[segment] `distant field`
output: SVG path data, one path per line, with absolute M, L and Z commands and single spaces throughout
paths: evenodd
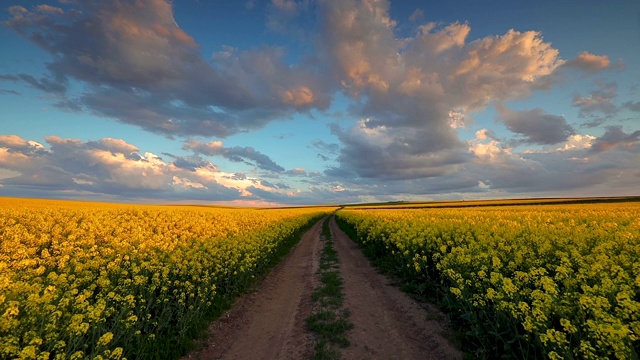
M 357 209 L 401 209 L 424 208 L 446 208 L 469 207 L 503 206 L 524 205 L 542 205 L 565 204 L 585 204 L 608 203 L 633 202 L 640 202 L 640 196 L 630 196 L 626 197 L 604 197 L 582 198 L 538 198 L 516 199 L 482 200 L 466 200 L 444 201 L 428 201 L 424 202 L 416 201 L 407 201 L 359 204 L 350 204 L 342 205 L 343 208 Z

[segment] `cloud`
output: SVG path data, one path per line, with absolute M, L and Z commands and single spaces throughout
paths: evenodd
M 329 127 L 336 142 L 314 141 L 309 145 L 328 166 L 322 173 L 298 168 L 286 170 L 268 156 L 252 147 L 225 147 L 222 142 L 189 140 L 182 145 L 189 155 L 151 154 L 114 137 L 88 141 L 50 136 L 44 145 L 15 136 L 0 136 L 0 162 L 2 194 L 35 193 L 47 189 L 56 193 L 84 193 L 127 198 L 155 197 L 170 199 L 216 199 L 297 203 L 350 202 L 422 196 L 465 196 L 501 196 L 507 193 L 557 192 L 564 194 L 608 188 L 611 183 L 623 186 L 616 190 L 637 189 L 637 133 L 614 126 L 600 137 L 578 132 L 562 117 L 538 108 L 520 111 L 498 106 L 499 119 L 517 138 L 501 139 L 487 129 L 479 130 L 473 140 L 463 141 L 460 134 L 467 133 L 475 115 L 493 105 L 523 98 L 555 85 L 559 75 L 572 69 L 589 76 L 612 67 L 608 56 L 583 52 L 566 62 L 540 32 L 508 30 L 501 34 L 472 38 L 472 24 L 461 22 L 447 24 L 424 22 L 421 10 L 413 13 L 408 27 L 391 18 L 389 1 L 329 0 L 308 1 L 275 0 L 265 7 L 268 28 L 300 40 L 300 52 L 288 53 L 284 47 L 262 47 L 245 50 L 224 45 L 209 58 L 204 58 L 197 40 L 177 25 L 170 2 L 158 0 L 125 0 L 114 2 L 90 0 L 62 6 L 10 7 L 10 19 L 2 23 L 51 55 L 44 75 L 0 74 L 2 82 L 21 82 L 46 93 L 56 107 L 111 118 L 169 137 L 222 138 L 263 127 L 272 120 L 291 118 L 296 113 L 319 113 L 328 109 L 336 92 L 349 103 L 340 112 L 340 122 Z M 623 109 L 638 111 L 638 103 L 631 101 L 616 106 L 617 84 L 600 82 L 593 92 L 575 95 L 572 103 L 588 125 L 599 126 Z M 210 161 L 209 155 L 258 168 L 243 172 L 226 172 Z M 514 146 L 522 143 L 539 145 L 532 150 Z
M 606 69 L 610 67 L 611 63 L 609 57 L 605 55 L 595 55 L 586 51 L 579 54 L 576 58 L 571 59 L 567 61 L 562 65 L 565 67 L 570 68 L 582 71 L 588 73 L 595 73 Z
M 415 22 L 423 19 L 424 17 L 424 13 L 421 9 L 417 8 L 418 9 L 415 9 L 409 17 L 409 20 L 413 22 Z
M 575 134 L 569 138 L 556 149 L 552 148 L 533 151 L 514 152 L 512 148 L 506 147 L 497 140 L 479 136 L 469 143 L 471 150 L 476 156 L 475 160 L 462 166 L 462 170 L 455 175 L 465 178 L 470 177 L 489 185 L 486 191 L 501 191 L 505 194 L 526 193 L 530 196 L 537 193 L 550 194 L 562 194 L 566 197 L 568 193 L 584 194 L 585 189 L 593 189 L 598 186 L 612 181 L 619 175 L 619 171 L 627 167 L 612 162 L 608 159 L 601 159 L 589 156 L 591 143 L 595 137 L 585 134 Z M 626 186 L 624 190 L 628 191 L 630 187 Z
M 587 134 L 583 135 L 579 134 L 574 134 L 569 137 L 563 146 L 554 150 L 560 151 L 564 151 L 580 149 L 588 149 L 592 147 L 592 144 L 596 137 Z
M 294 168 L 283 173 L 290 176 L 301 176 L 305 177 L 308 175 L 306 170 L 303 168 Z
M 280 96 L 283 103 L 291 105 L 295 107 L 301 107 L 313 104 L 315 95 L 309 88 L 304 86 L 299 87 L 281 91 Z
M 386 180 L 420 178 L 440 176 L 454 170 L 456 164 L 460 164 L 468 159 L 467 149 L 461 146 L 457 147 L 449 146 L 443 149 L 438 147 L 446 141 L 458 142 L 452 133 L 449 139 L 442 139 L 440 134 L 418 129 L 411 129 L 393 128 L 372 124 L 370 120 L 362 120 L 350 128 L 345 130 L 336 125 L 332 127 L 332 132 L 341 141 L 342 146 L 338 160 L 341 167 L 362 177 L 382 179 Z
M 506 108 L 503 104 L 499 103 L 496 108 L 500 116 L 498 120 L 504 123 L 507 128 L 513 132 L 524 136 L 523 140 L 525 143 L 550 145 L 557 144 L 566 140 L 576 131 L 569 125 L 564 117 L 546 113 L 543 109 L 538 108 L 530 110 L 517 111 Z
M 321 47 L 343 90 L 355 103 L 350 109 L 350 115 L 360 120 L 356 125 L 345 129 L 335 126 L 332 131 L 342 143 L 338 161 L 343 169 L 353 171 L 359 176 L 386 179 L 412 178 L 438 176 L 453 170 L 468 157 L 466 146 L 458 137 L 456 129 L 465 125 L 471 113 L 483 110 L 492 102 L 525 97 L 535 91 L 549 86 L 550 79 L 556 69 L 563 64 L 558 51 L 536 31 L 520 32 L 511 29 L 501 36 L 493 36 L 467 41 L 471 28 L 467 23 L 454 23 L 442 26 L 432 23 L 421 25 L 412 37 L 398 37 L 395 33 L 396 22 L 389 16 L 389 2 L 331 1 L 320 1 L 322 26 Z
M 596 139 L 593 143 L 591 150 L 596 153 L 620 148 L 640 154 L 640 130 L 629 133 L 624 132 L 621 126 L 609 126 L 604 134 Z
M 618 112 L 618 107 L 612 102 L 617 96 L 617 83 L 610 83 L 598 82 L 598 89 L 591 91 L 589 96 L 585 97 L 578 95 L 574 96 L 572 106 L 579 108 L 579 115 L 582 117 L 592 116 L 597 114 L 606 115 L 612 115 Z
M 27 141 L 16 135 L 0 135 L 0 146 L 10 149 L 23 151 L 25 149 L 29 148 L 29 144 Z
M 314 140 L 308 147 L 316 150 L 320 152 L 317 154 L 318 158 L 325 162 L 330 160 L 338 155 L 340 148 L 339 144 L 331 143 L 327 143 L 321 140 Z
M 283 172 L 285 169 L 276 163 L 266 155 L 256 150 L 252 147 L 241 147 L 237 146 L 228 148 L 223 147 L 222 141 L 215 141 L 204 143 L 197 140 L 189 140 L 183 144 L 183 149 L 192 151 L 195 153 L 210 156 L 221 156 L 230 161 L 237 162 L 243 162 L 251 165 L 255 164 L 259 168 L 270 171 L 279 172 Z
M 23 81 L 40 90 L 61 96 L 60 105 L 68 109 L 77 110 L 82 109 L 154 132 L 168 136 L 183 135 L 196 135 L 224 137 L 243 131 L 260 128 L 271 120 L 285 118 L 298 111 L 327 108 L 330 102 L 327 82 L 315 67 L 290 65 L 285 62 L 283 49 L 267 47 L 241 52 L 231 48 L 223 49 L 210 60 L 201 57 L 197 41 L 177 25 L 170 2 L 157 0 L 107 2 L 91 0 L 72 4 L 73 9 L 64 11 L 50 6 L 38 6 L 31 11 L 19 6 L 10 7 L 9 12 L 12 17 L 3 24 L 34 43 L 53 57 L 47 65 L 49 75 L 38 80 L 29 74 L 2 75 L 1 79 L 9 81 Z M 70 80 L 81 81 L 87 90 L 81 94 L 71 93 L 67 85 Z
M 307 2 L 298 2 L 294 0 L 272 0 L 267 17 L 267 27 L 272 30 L 277 31 L 284 31 L 286 28 L 286 23 L 296 16 L 300 9 L 307 6 Z
M 475 139 L 466 142 L 465 161 L 452 165 L 443 165 L 446 170 L 435 176 L 364 177 L 344 167 L 331 167 L 322 173 L 296 168 L 276 174 L 275 179 L 282 175 L 296 177 L 296 186 L 278 180 L 266 180 L 243 173 L 225 172 L 199 155 L 181 156 L 164 153 L 160 156 L 143 151 L 137 146 L 119 139 L 109 138 L 87 141 L 49 136 L 45 145 L 13 135 L 0 135 L 0 194 L 15 196 L 77 197 L 123 201 L 139 201 L 143 199 L 225 201 L 275 202 L 293 204 L 339 203 L 437 198 L 490 197 L 552 195 L 565 196 L 592 194 L 631 194 L 637 187 L 637 159 L 640 152 L 640 134 L 613 127 L 599 138 L 586 134 L 575 134 L 555 145 L 544 145 L 538 150 L 516 151 L 486 129 L 478 130 Z M 215 152 L 225 147 L 220 142 L 200 143 L 202 152 Z M 433 163 L 425 165 L 426 170 L 437 168 Z M 308 188 L 300 189 L 299 184 L 309 184 Z M 382 159 L 393 164 L 395 159 Z M 399 163 L 398 168 L 402 170 L 405 164 Z
M 626 102 L 622 104 L 623 107 L 633 112 L 640 112 L 640 101 L 635 102 L 629 101 Z
M 116 199 L 122 201 L 134 201 L 142 199 L 227 201 L 249 198 L 254 200 L 258 197 L 249 189 L 258 188 L 261 194 L 272 192 L 284 195 L 291 193 L 280 184 L 266 185 L 256 178 L 244 174 L 223 172 L 215 165 L 197 156 L 178 156 L 165 154 L 171 161 L 149 152 L 141 152 L 139 148 L 120 139 L 109 138 L 87 141 L 50 136 L 46 137 L 47 146 L 12 135 L 1 135 L 0 140 L 0 182 L 2 194 L 16 196 L 77 197 L 100 199 Z
M 218 168 L 209 162 L 198 156 L 176 156 L 170 155 L 174 160 L 172 164 L 178 168 L 187 170 L 192 171 L 196 171 L 196 169 L 209 167 L 214 169 Z
M 0 80 L 16 82 L 24 82 L 39 90 L 49 93 L 62 94 L 67 90 L 66 81 L 60 79 L 54 80 L 50 78 L 43 78 L 39 80 L 30 75 L 26 74 L 8 75 L 0 75 Z
M 608 151 L 595 153 L 590 150 L 595 137 L 587 134 L 575 134 L 555 145 L 544 145 L 538 150 L 524 150 L 519 152 L 499 140 L 486 129 L 477 130 L 475 138 L 467 142 L 472 159 L 456 166 L 453 171 L 437 177 L 409 179 L 392 179 L 381 182 L 376 178 L 359 178 L 341 168 L 329 168 L 324 173 L 320 183 L 332 187 L 339 186 L 348 190 L 338 202 L 380 201 L 446 198 L 496 198 L 513 197 L 515 193 L 524 196 L 594 196 L 629 195 L 637 193 L 637 158 L 639 149 L 635 147 L 622 147 Z M 338 198 L 327 188 L 313 187 L 313 194 L 325 196 L 326 201 Z M 626 134 L 625 139 L 633 134 Z
M 0 89 L 0 95 L 21 95 L 21 93 L 17 91 L 13 90 L 10 90 Z

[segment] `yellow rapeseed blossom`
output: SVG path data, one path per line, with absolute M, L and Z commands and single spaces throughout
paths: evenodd
M 272 263 L 287 241 L 295 241 L 293 235 L 319 217 L 334 210 L 330 208 L 274 209 L 227 209 L 199 206 L 153 206 L 0 198 L 0 337 L 0 358 L 45 358 L 64 359 L 145 357 L 145 351 L 155 351 L 159 346 L 172 343 L 167 339 L 185 336 L 197 320 L 212 312 L 226 298 L 248 286 L 254 277 Z
M 470 329 L 464 329 L 489 349 L 510 347 L 516 358 L 530 357 L 532 353 L 540 353 L 549 358 L 603 358 L 633 359 L 639 357 L 640 337 L 640 202 L 619 203 L 509 206 L 465 208 L 410 209 L 341 209 L 336 216 L 341 224 L 356 234 L 356 240 L 390 262 L 414 283 L 424 283 L 443 290 L 444 304 L 466 322 Z

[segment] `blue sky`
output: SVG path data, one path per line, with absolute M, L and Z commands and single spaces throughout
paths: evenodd
M 155 203 L 196 202 L 248 205 L 346 203 L 369 201 L 462 199 L 523 197 L 640 195 L 640 34 L 640 4 L 636 1 L 542 1 L 526 3 L 507 1 L 420 1 L 284 0 L 233 2 L 184 0 L 48 1 L 3 1 L 0 39 L 0 195 Z

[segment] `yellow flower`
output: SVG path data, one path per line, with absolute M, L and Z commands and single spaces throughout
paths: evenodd
M 98 346 L 105 346 L 110 343 L 113 338 L 113 333 L 111 332 L 107 332 L 100 337 L 97 343 Z

